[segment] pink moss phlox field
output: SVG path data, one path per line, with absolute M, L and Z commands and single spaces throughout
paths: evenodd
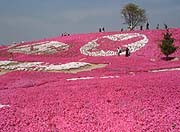
M 52 54 L 32 54 L 14 53 L 12 54 L 8 52 L 9 46 L 0 46 L 0 61 L 9 60 L 23 62 L 42 62 L 52 64 L 65 64 L 71 62 L 85 62 L 95 64 L 106 64 L 105 67 L 96 69 L 89 71 L 84 71 L 76 73 L 53 72 L 37 71 L 5 71 L 8 72 L 0 76 L 0 131 L 5 132 L 12 132 L 16 131 L 29 132 L 81 132 L 87 131 L 104 132 L 142 132 L 180 132 L 180 70 L 152 72 L 154 70 L 180 68 L 180 50 L 171 55 L 175 59 L 168 61 L 163 60 L 164 55 L 160 51 L 158 46 L 166 30 L 148 30 L 138 31 L 111 32 L 80 34 L 73 34 L 69 36 L 49 38 L 16 45 L 29 45 L 46 41 L 55 41 L 62 42 L 69 45 L 69 49 Z M 122 34 L 133 33 L 145 34 L 148 39 L 148 43 L 137 51 L 132 53 L 130 57 L 120 56 L 99 56 L 95 57 L 82 54 L 80 48 L 84 45 L 98 38 L 99 47 L 91 51 L 109 50 L 116 51 L 117 47 L 129 44 L 142 39 L 141 37 L 137 37 L 121 41 L 114 41 L 102 38 L 104 36 L 118 34 Z M 170 29 L 174 37 L 176 46 L 180 46 L 180 28 Z

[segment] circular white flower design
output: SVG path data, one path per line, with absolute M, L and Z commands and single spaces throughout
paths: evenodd
M 105 36 L 101 37 L 91 41 L 92 42 L 89 42 L 80 48 L 80 52 L 85 55 L 92 56 L 113 56 L 117 55 L 117 51 L 110 50 L 106 51 L 102 50 L 96 51 L 91 51 L 93 50 L 100 45 L 97 41 L 102 38 L 104 38 L 108 39 L 112 41 L 121 41 L 135 38 L 136 37 L 140 37 L 144 38 L 140 40 L 126 45 L 123 45 L 123 47 L 128 47 L 130 51 L 130 52 L 134 52 L 138 50 L 146 45 L 147 42 L 148 44 L 148 37 L 147 39 L 146 35 L 141 34 L 137 33 L 128 33 L 124 34 L 117 34 Z M 125 53 L 125 51 L 120 54 L 122 55 L 126 54 Z

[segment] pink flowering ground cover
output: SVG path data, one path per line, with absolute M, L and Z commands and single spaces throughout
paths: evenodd
M 0 60 L 10 60 L 24 62 L 44 62 L 52 64 L 75 62 L 86 62 L 96 64 L 107 64 L 107 67 L 81 72 L 75 74 L 59 72 L 31 71 L 15 71 L 9 72 L 0 76 L 0 131 L 5 132 L 23 131 L 30 132 L 73 132 L 82 131 L 123 132 L 152 132 L 176 132 L 180 131 L 180 70 L 153 73 L 149 71 L 154 70 L 180 68 L 180 63 L 179 59 L 180 54 L 180 50 L 170 56 L 178 58 L 172 61 L 165 61 L 161 58 L 163 57 L 158 47 L 158 44 L 163 36 L 164 30 L 144 30 L 146 31 L 120 32 L 106 32 L 100 33 L 78 34 L 62 37 L 57 37 L 19 44 L 19 45 L 32 44 L 45 41 L 58 41 L 69 45 L 69 49 L 65 51 L 52 54 L 38 55 L 34 54 L 13 53 L 13 57 L 8 51 L 8 47 L 0 47 L 1 52 L 0 56 Z M 147 36 L 148 40 L 147 44 L 136 52 L 132 53 L 130 57 L 120 56 L 100 56 L 96 57 L 84 55 L 79 51 L 81 47 L 91 41 L 104 36 L 123 33 L 139 33 Z M 95 50 L 111 50 L 115 51 L 118 46 L 128 44 L 141 39 L 141 37 L 137 37 L 128 40 L 116 42 L 105 39 L 99 39 L 100 46 Z M 170 29 L 175 39 L 175 45 L 180 46 L 180 29 Z M 1 108 L 1 104 L 6 106 Z

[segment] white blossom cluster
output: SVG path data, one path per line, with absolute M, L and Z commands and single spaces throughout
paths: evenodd
M 63 50 L 68 49 L 69 45 L 66 44 L 61 42 L 55 41 L 47 41 L 45 42 L 37 43 L 29 45 L 30 44 L 17 46 L 11 48 L 8 50 L 9 52 L 18 53 L 33 54 L 50 54 L 55 53 L 59 50 Z
M 109 51 L 111 50 L 104 52 L 106 51 L 102 50 L 94 52 L 90 52 L 89 50 L 96 50 L 96 46 L 97 47 L 100 45 L 95 41 L 99 40 L 97 39 L 95 40 L 94 40 L 90 42 L 87 44 L 86 44 L 80 48 L 81 53 L 85 55 L 94 56 L 107 56 L 107 54 L 109 55 L 113 55 L 117 54 L 112 51 Z
M 0 69 L 7 70 L 15 70 L 32 71 L 57 71 L 73 69 L 77 69 L 81 67 L 90 65 L 90 63 L 82 62 L 72 62 L 64 64 L 52 64 L 40 62 L 25 62 L 9 61 L 0 61 Z
M 148 42 L 148 38 L 144 35 L 139 35 L 136 37 L 141 36 L 143 37 L 143 39 L 135 42 L 127 45 L 126 47 L 128 47 L 130 51 L 130 52 L 134 52 L 145 46 Z
M 45 70 L 48 71 L 53 71 L 53 70 L 57 71 L 62 70 L 77 69 L 81 67 L 87 66 L 91 64 L 84 62 L 71 62 L 69 63 L 58 65 L 51 64 L 45 67 Z
M 101 38 L 106 38 L 111 40 L 114 41 L 119 41 L 126 40 L 136 37 L 140 36 L 139 35 L 138 33 L 128 33 L 124 34 L 116 34 L 112 35 L 104 36 Z
M 9 61 L 9 63 L 4 63 L 4 61 L 0 61 L 0 69 L 9 70 L 24 70 L 25 71 L 32 70 L 39 65 L 43 63 L 41 62 L 21 62 L 13 61 Z
M 0 104 L 0 109 L 6 107 L 10 107 L 10 105 L 4 105 Z
M 137 37 L 143 37 L 143 39 L 127 45 L 123 45 L 123 47 L 127 47 L 129 48 L 130 52 L 134 52 L 145 46 L 148 41 L 147 37 L 145 35 L 137 33 L 128 33 L 124 34 L 116 34 L 112 35 L 104 36 L 101 38 L 106 38 L 112 41 L 121 41 L 131 39 Z M 98 39 L 96 39 L 89 42 L 80 48 L 80 52 L 85 55 L 92 56 L 113 56 L 117 55 L 117 51 L 108 50 L 108 51 L 101 50 L 99 51 L 94 51 L 93 53 L 93 50 L 96 50 L 96 46 L 97 48 L 100 44 L 97 43 Z M 126 54 L 125 53 L 125 51 L 120 54 L 122 55 Z
M 12 61 L 8 61 L 6 60 L 4 61 L 0 61 L 0 66 L 4 66 L 12 63 Z

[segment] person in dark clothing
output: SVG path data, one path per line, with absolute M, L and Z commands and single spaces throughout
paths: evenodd
M 164 27 L 167 31 L 168 29 L 168 28 L 167 24 L 164 24 Z
M 156 29 L 159 29 L 159 25 L 158 23 Z
M 102 32 L 101 28 L 99 28 L 99 32 Z
M 122 54 L 122 49 L 123 48 L 119 47 L 118 46 L 117 51 L 118 56 L 120 56 L 121 52 Z
M 128 57 L 130 56 L 130 51 L 128 47 L 126 49 L 125 56 Z
M 143 26 L 141 24 L 140 29 L 141 30 L 143 30 Z
M 146 25 L 146 29 L 149 30 L 149 23 L 147 21 Z
M 102 31 L 103 32 L 105 32 L 105 28 L 103 26 Z

